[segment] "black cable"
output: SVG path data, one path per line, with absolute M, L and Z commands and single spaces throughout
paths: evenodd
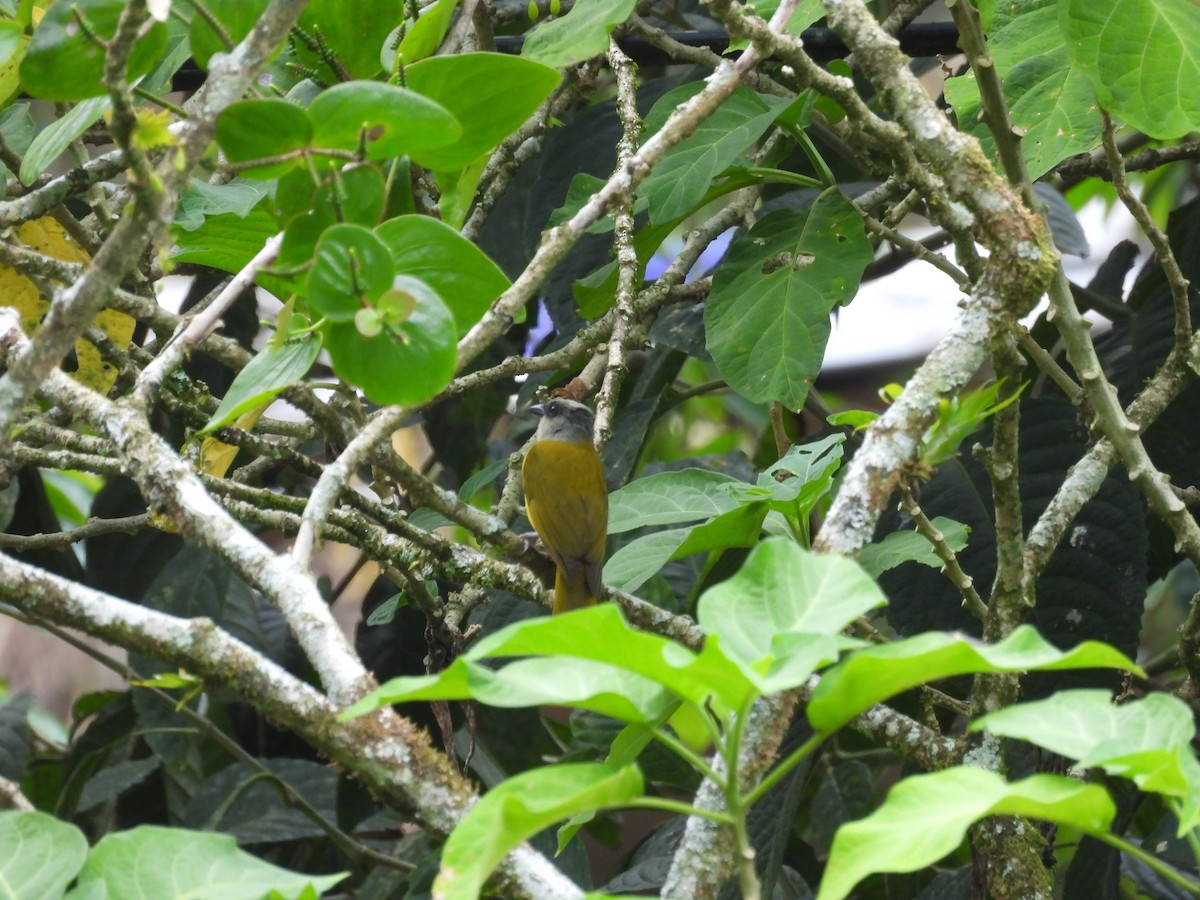
M 902 51 L 913 58 L 956 55 L 958 35 L 956 25 L 948 23 L 917 23 L 906 26 L 898 35 Z M 808 28 L 801 34 L 805 49 L 811 58 L 820 63 L 849 56 L 850 51 L 831 28 Z M 620 48 L 636 63 L 643 66 L 665 65 L 676 61 L 640 36 L 626 36 L 619 39 Z M 689 47 L 703 47 L 722 55 L 729 46 L 729 34 L 721 29 L 667 33 L 670 38 Z M 195 90 L 204 82 L 205 74 L 190 58 L 173 77 L 172 86 L 177 91 Z M 496 36 L 496 51 L 513 55 L 520 54 L 525 36 Z

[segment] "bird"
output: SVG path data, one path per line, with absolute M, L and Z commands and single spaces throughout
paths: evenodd
M 601 592 L 601 573 L 605 553 L 608 515 L 608 496 L 603 465 L 592 441 L 594 414 L 586 404 L 558 396 L 530 409 L 542 418 L 522 467 L 527 516 L 556 566 L 553 615 L 595 605 Z

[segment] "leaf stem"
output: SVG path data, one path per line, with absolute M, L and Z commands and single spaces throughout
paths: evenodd
M 1093 832 L 1094 837 L 1133 857 L 1146 865 L 1158 874 L 1170 881 L 1189 893 L 1200 897 L 1200 883 L 1194 882 L 1185 877 L 1176 869 L 1129 841 L 1117 835 L 1104 831 Z

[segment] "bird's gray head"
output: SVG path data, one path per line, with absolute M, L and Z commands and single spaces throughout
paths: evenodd
M 594 427 L 594 414 L 590 408 L 582 403 L 562 397 L 552 399 L 543 404 L 531 406 L 531 410 L 542 418 L 536 433 L 537 440 L 556 440 L 576 442 L 584 440 L 591 441 Z

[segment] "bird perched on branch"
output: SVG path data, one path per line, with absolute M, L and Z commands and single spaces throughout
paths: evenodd
M 557 568 L 553 608 L 555 614 L 594 605 L 601 592 L 601 573 L 605 551 L 608 514 L 608 497 L 603 467 L 592 440 L 594 416 L 590 408 L 572 399 L 557 397 L 531 409 L 542 417 L 522 469 L 527 515 Z

